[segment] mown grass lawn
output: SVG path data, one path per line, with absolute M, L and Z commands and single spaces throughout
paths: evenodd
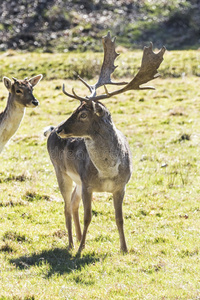
M 93 217 L 87 237 L 86 247 L 81 256 L 76 257 L 77 244 L 72 252 L 67 251 L 67 235 L 65 229 L 62 198 L 57 185 L 55 174 L 46 149 L 46 139 L 43 135 L 44 127 L 57 124 L 67 118 L 78 105 L 76 101 L 69 100 L 61 91 L 63 80 L 62 75 L 57 74 L 57 79 L 47 80 L 48 76 L 35 87 L 35 95 L 40 101 L 40 106 L 35 109 L 28 109 L 20 128 L 0 156 L 0 299 L 156 299 L 200 299 L 200 246 L 199 242 L 200 212 L 200 93 L 199 85 L 200 79 L 191 70 L 191 65 L 190 73 L 186 72 L 177 78 L 166 76 L 153 82 L 156 91 L 132 91 L 104 102 L 110 110 L 116 125 L 128 138 L 133 156 L 133 175 L 127 187 L 124 205 L 125 232 L 129 251 L 125 256 L 119 252 L 119 238 L 115 223 L 112 199 L 109 194 L 95 194 L 93 205 Z M 180 61 L 180 52 L 166 53 L 163 70 L 173 69 L 169 60 L 169 56 Z M 74 85 L 79 94 L 85 91 L 78 81 L 65 80 L 66 89 L 70 90 Z M 7 93 L 5 88 L 1 82 L 0 111 L 4 107 Z M 199 52 L 196 50 L 192 60 L 197 71 L 199 64 Z M 81 205 L 80 213 L 83 220 L 83 209 Z M 37 63 L 40 70 L 40 61 L 38 56 Z M 189 59 L 189 51 L 185 56 Z M 8 56 L 3 62 L 10 60 Z M 28 75 L 33 76 L 35 71 Z

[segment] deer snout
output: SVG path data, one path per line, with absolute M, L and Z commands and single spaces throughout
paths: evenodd
M 71 137 L 72 135 L 66 133 L 65 130 L 65 129 L 57 127 L 59 128 L 55 129 L 56 134 L 61 138 L 65 138 L 63 139 Z
M 33 99 L 35 100 L 32 100 L 32 104 L 35 106 L 38 106 L 39 104 L 38 100 L 37 99 Z
M 64 134 L 64 129 L 58 127 L 56 130 L 56 134 L 60 137 L 62 137 L 60 138 L 64 137 L 65 133 Z
M 58 128 L 56 130 L 57 135 L 58 134 L 60 134 L 63 130 L 64 129 Z

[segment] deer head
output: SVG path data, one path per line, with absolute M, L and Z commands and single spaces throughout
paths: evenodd
M 90 138 L 91 137 L 99 131 L 98 129 L 106 124 L 111 121 L 111 116 L 109 112 L 105 106 L 101 103 L 99 102 L 87 101 L 82 101 L 80 105 L 72 114 L 69 119 L 68 119 L 59 125 L 56 129 L 57 134 L 61 137 L 63 138 L 74 137 L 86 137 Z
M 34 107 L 38 105 L 39 103 L 37 99 L 33 96 L 33 87 L 41 80 L 43 76 L 41 74 L 30 78 L 31 79 L 26 78 L 23 80 L 17 80 L 16 78 L 12 78 L 14 82 L 12 84 L 12 82 L 9 78 L 5 77 L 3 77 L 3 81 L 5 86 L 11 95 L 13 99 L 13 101 L 19 105 L 25 107 Z

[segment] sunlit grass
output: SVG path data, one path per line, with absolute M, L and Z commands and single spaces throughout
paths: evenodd
M 98 75 L 101 67 L 103 57 L 103 53 L 93 53 L 89 52 L 81 53 L 56 53 L 52 54 L 46 53 L 29 53 L 23 54 L 13 51 L 8 51 L 8 52 L 0 54 L 0 76 L 23 78 L 33 76 L 42 73 L 47 80 L 64 79 L 76 79 L 78 74 L 84 78 L 91 79 Z M 200 51 L 190 50 L 188 51 L 167 51 L 164 57 L 164 61 L 159 70 L 163 77 L 171 77 L 176 78 L 193 75 L 200 76 Z M 116 61 L 117 68 L 114 73 L 115 78 L 129 77 L 135 74 L 140 66 L 142 54 L 142 51 L 121 51 L 119 47 L 117 50 L 120 54 Z M 158 48 L 153 50 L 157 52 Z M 51 96 L 55 97 L 56 93 Z
M 20 128 L 1 154 L 0 189 L 0 299 L 154 299 L 198 299 L 200 295 L 199 275 L 200 271 L 199 250 L 200 206 L 199 202 L 200 180 L 200 103 L 199 78 L 185 75 L 179 78 L 157 79 L 154 83 L 156 91 L 135 91 L 104 101 L 111 112 L 115 124 L 128 138 L 132 152 L 133 164 L 133 175 L 127 187 L 124 203 L 125 232 L 129 251 L 125 256 L 119 252 L 119 238 L 115 223 L 113 205 L 111 195 L 104 193 L 94 195 L 93 208 L 93 217 L 88 234 L 85 249 L 80 257 L 75 256 L 79 245 L 76 242 L 74 251 L 67 252 L 67 235 L 65 229 L 62 198 L 57 185 L 55 174 L 46 149 L 46 139 L 43 135 L 44 127 L 57 124 L 67 118 L 79 103 L 70 100 L 61 92 L 62 78 L 50 81 L 42 80 L 35 89 L 35 94 L 41 105 L 35 109 L 28 109 Z M 71 90 L 73 85 L 79 94 L 87 93 L 79 81 L 65 81 L 66 89 Z M 1 96 L 0 111 L 5 106 L 6 90 L 0 83 Z M 80 213 L 82 223 L 83 209 L 81 204 Z M 165 64 L 170 58 L 166 56 Z M 166 64 L 165 69 L 171 68 Z

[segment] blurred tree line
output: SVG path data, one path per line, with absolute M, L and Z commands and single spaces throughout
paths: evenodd
M 100 51 L 102 47 L 100 38 L 109 30 L 118 37 L 117 43 L 128 49 L 140 48 L 151 40 L 158 47 L 164 44 L 169 49 L 194 49 L 199 48 L 200 42 L 200 0 L 107 0 L 17 0 L 1 0 L 0 5 L 0 51 L 11 49 L 18 49 L 26 51 L 55 52 L 53 51 L 80 51 L 82 52 L 87 50 Z

